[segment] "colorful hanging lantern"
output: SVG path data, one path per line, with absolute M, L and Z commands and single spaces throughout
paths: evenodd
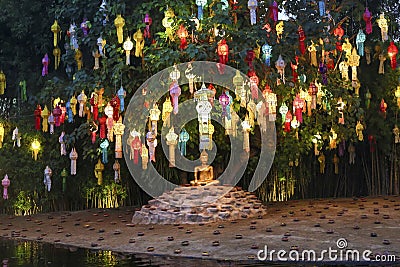
M 75 52 L 75 56 L 74 57 L 77 64 L 77 69 L 80 70 L 81 70 L 81 69 L 83 65 L 82 57 L 82 53 L 78 48 Z
M 252 99 L 258 99 L 258 91 L 259 79 L 255 72 L 253 70 L 250 74 L 250 79 L 249 77 L 250 83 L 250 87 Z
M 219 100 L 219 102 L 222 107 L 222 116 L 223 118 L 227 116 L 227 106 L 228 106 L 230 102 L 230 98 L 226 95 L 225 91 L 220 95 Z
M 38 154 L 40 150 L 41 144 L 40 146 L 40 142 L 36 139 L 35 138 L 31 144 L 32 153 L 32 157 L 36 162 Z
M 54 134 L 55 116 L 54 118 L 53 112 L 50 112 L 50 115 L 48 117 L 48 122 L 50 126 L 49 132 L 50 134 Z
M 6 174 L 3 179 L 1 185 L 2 183 L 3 189 L 3 198 L 4 200 L 8 200 L 8 188 L 10 185 L 10 181 L 7 174 Z
M 55 59 L 54 63 L 55 65 L 55 70 L 57 70 L 59 66 L 61 58 L 61 50 L 57 47 L 53 49 L 53 55 Z
M 322 84 L 325 85 L 329 84 L 328 83 L 327 74 L 327 68 L 326 64 L 321 61 L 319 65 L 319 66 L 318 70 L 321 75 L 322 80 Z
M 319 2 L 318 0 L 319 15 L 322 17 L 326 15 L 326 11 L 325 2 L 324 0 L 320 0 Z
M 279 75 L 280 73 L 281 79 L 282 80 L 284 84 L 285 82 L 285 70 L 286 64 L 281 55 L 279 55 L 279 56 L 276 62 L 275 63 L 275 67 L 277 68 Z
M 144 40 L 144 36 L 139 27 L 138 29 L 133 36 L 133 40 L 134 39 L 136 44 L 135 47 L 135 57 L 143 57 Z
M 75 50 L 79 48 L 78 41 L 76 34 L 76 24 L 74 23 L 70 24 L 70 25 L 69 29 L 67 33 L 70 38 L 70 47 Z
M 389 46 L 388 49 L 388 55 L 391 61 L 391 67 L 394 71 L 396 69 L 397 65 L 397 63 L 396 58 L 398 53 L 398 49 L 394 43 L 395 42 L 391 41 Z
M 69 100 L 66 104 L 66 111 L 68 119 L 68 122 L 71 123 L 73 122 L 73 113 L 71 108 L 71 104 Z
M 280 41 L 282 38 L 283 33 L 284 29 L 284 23 L 285 22 L 281 21 L 280 22 L 276 24 L 276 29 L 277 39 L 277 43 L 280 43 Z
M 82 90 L 80 95 L 78 95 L 77 100 L 79 104 L 79 117 L 83 117 L 84 115 L 84 108 L 87 100 L 87 96 L 85 94 L 84 90 Z
M 265 65 L 269 67 L 270 65 L 270 60 L 272 56 L 272 46 L 271 46 L 266 43 L 266 44 L 263 45 L 261 49 L 262 49 L 263 54 L 262 58 L 263 57 Z
M 342 78 L 344 81 L 348 81 L 349 79 L 348 70 L 349 66 L 347 61 L 342 61 L 339 65 L 339 69 L 341 73 Z
M 199 150 L 208 149 L 210 140 L 209 141 L 210 123 L 210 113 L 212 109 L 212 105 L 209 101 L 209 97 L 213 94 L 211 90 L 207 89 L 203 83 L 201 89 L 196 92 L 194 96 L 195 100 L 198 101 L 196 108 L 198 115 L 200 141 Z
M 219 57 L 219 64 L 223 64 L 222 65 L 218 65 L 219 72 L 222 74 L 224 73 L 225 66 L 224 65 L 228 63 L 229 48 L 227 44 L 225 39 L 222 39 L 218 44 L 217 52 Z
M 300 98 L 300 94 L 298 93 L 297 93 L 295 98 L 293 102 L 293 107 L 296 119 L 299 123 L 302 123 L 303 121 L 302 115 L 304 104 L 305 104 L 303 99 Z
M 380 111 L 383 115 L 384 118 L 386 118 L 387 108 L 387 104 L 383 98 L 381 100 L 380 107 Z
M 99 116 L 98 121 L 100 129 L 100 133 L 99 135 L 100 139 L 105 139 L 106 137 L 106 132 L 107 130 L 106 125 L 107 121 L 107 117 L 108 116 L 104 115 L 100 117 Z
M 139 157 L 141 153 L 142 147 L 142 143 L 140 139 L 140 133 L 134 130 L 133 129 L 130 133 L 131 139 L 130 143 L 128 143 L 128 147 L 129 145 L 131 149 L 130 158 L 132 161 L 133 159 L 134 164 L 137 165 L 139 161 Z
M 311 109 L 316 109 L 317 95 L 317 94 L 319 90 L 315 83 L 313 82 L 311 82 L 309 87 L 308 92 L 312 99 L 311 100 Z
M 120 117 L 119 113 L 120 107 L 120 100 L 118 96 L 116 95 L 111 99 L 110 104 L 112 106 L 113 110 L 113 119 L 114 121 L 118 121 Z
M 96 122 L 94 121 L 93 120 L 90 124 L 89 129 L 91 133 L 91 140 L 92 144 L 95 144 L 97 136 L 98 126 Z
M 37 107 L 34 112 L 35 122 L 35 129 L 39 131 L 41 127 L 40 128 L 41 112 L 42 112 L 41 107 L 40 105 L 37 105 Z
M 179 110 L 179 104 L 178 99 L 181 94 L 181 89 L 177 81 L 173 81 L 170 86 L 169 90 L 172 100 L 173 110 L 174 114 L 177 114 Z
M 157 135 L 158 130 L 157 127 L 157 123 L 158 123 L 161 112 L 158 108 L 158 106 L 155 102 L 153 105 L 153 108 L 149 110 L 150 114 L 149 116 L 151 123 L 151 130 Z
M 66 146 L 65 137 L 65 133 L 63 130 L 60 136 L 59 135 L 60 150 L 60 154 L 61 156 L 66 155 L 67 155 Z
M 77 115 L 76 114 L 76 106 L 78 102 L 78 101 L 75 96 L 76 95 L 73 95 L 70 100 L 69 103 L 70 101 L 70 105 L 73 116 Z
M 122 122 L 122 117 L 120 117 L 118 121 L 113 124 L 113 132 L 115 136 L 115 158 L 122 158 L 122 136 L 124 133 L 125 126 Z
M 118 14 L 114 21 L 114 24 L 116 28 L 117 33 L 118 43 L 121 44 L 123 43 L 123 28 L 125 24 L 125 19 L 120 15 L 122 14 Z
M 168 134 L 166 136 L 166 143 L 169 147 L 169 167 L 175 167 L 175 150 L 176 146 L 178 143 L 178 135 L 174 132 L 174 128 L 172 127 L 171 127 Z
M 299 58 L 296 54 L 295 59 L 295 61 L 296 63 L 291 62 L 292 76 L 292 80 L 295 84 L 296 83 L 300 80 L 298 78 L 297 68 L 298 70 L 299 60 L 298 62 Z
M 170 125 L 170 114 L 173 110 L 173 106 L 172 105 L 169 97 L 166 97 L 166 99 L 164 103 L 163 102 L 162 115 L 162 119 L 165 124 L 169 127 Z
M 71 161 L 71 175 L 76 175 L 77 168 L 76 167 L 76 163 L 78 156 L 78 154 L 75 148 L 76 147 L 73 147 L 69 155 L 69 157 Z
M 48 75 L 48 71 L 49 59 L 47 52 L 42 59 L 43 68 L 42 69 L 42 75 L 44 78 L 44 76 Z
M 163 21 L 162 19 L 162 24 L 165 28 L 166 39 L 173 42 L 175 39 L 173 34 L 173 30 L 172 26 L 174 22 L 175 15 L 173 9 L 171 8 L 169 8 L 165 11 Z
M 0 72 L 0 95 L 3 95 L 6 88 L 6 77 L 3 71 L 1 69 Z
M 143 21 L 145 24 L 144 37 L 147 38 L 151 38 L 150 27 L 152 24 L 152 19 L 148 13 L 146 13 Z
M 80 25 L 80 29 L 81 28 L 84 35 L 86 37 L 88 34 L 90 26 L 90 22 L 86 19 L 88 18 L 83 18 L 83 20 Z
M 363 18 L 366 24 L 366 32 L 367 34 L 371 34 L 372 32 L 372 16 L 369 10 L 368 11 L 368 7 L 367 6 L 363 15 Z
M 155 152 L 156 152 L 155 149 L 157 145 L 157 140 L 156 135 L 154 131 L 148 131 L 146 135 L 146 142 L 149 148 L 148 150 L 150 161 L 156 162 L 154 161 L 156 161 Z
M 54 118 L 55 126 L 58 127 L 61 125 L 61 121 L 60 118 L 62 113 L 61 109 L 59 105 L 58 105 L 53 109 L 53 113 L 52 111 Z
M 291 131 L 291 122 L 293 118 L 292 114 L 290 110 L 289 109 L 285 116 L 285 118 L 284 131 L 288 133 Z
M 243 141 L 243 147 L 244 151 L 248 153 L 250 152 L 250 148 L 249 133 L 251 129 L 251 126 L 247 118 L 241 123 L 243 130 L 243 136 L 244 134 Z
M 178 148 L 182 156 L 186 156 L 186 145 L 190 138 L 189 133 L 185 130 L 187 129 L 183 128 L 180 133 L 179 136 Z
M 340 116 L 338 122 L 339 124 L 343 124 L 345 123 L 344 120 L 344 111 L 343 113 L 346 104 L 343 101 L 341 97 L 339 97 L 337 103 L 337 109 Z
M 105 50 L 106 40 L 101 37 L 100 36 L 97 40 L 98 51 L 101 56 L 104 57 L 105 57 Z
M 378 57 L 379 61 L 380 61 L 378 71 L 379 74 L 383 74 L 385 73 L 384 64 L 385 60 L 386 62 L 386 55 L 384 53 L 380 53 Z
M 52 180 L 51 182 L 52 171 L 50 167 L 48 166 L 47 165 L 44 171 L 44 179 L 43 181 L 45 186 L 45 190 L 46 188 L 49 193 L 51 189 Z
M 317 134 L 313 135 L 312 140 L 313 145 L 314 143 L 314 155 L 317 156 L 320 154 L 319 147 L 322 143 L 322 138 L 318 131 Z
M 345 38 L 345 41 L 342 46 L 342 49 L 345 54 L 345 57 L 348 58 L 351 56 L 352 50 L 352 45 L 349 40 L 349 38 Z
M 188 32 L 183 24 L 182 23 L 177 31 L 177 34 L 180 39 L 180 49 L 183 50 L 187 47 L 187 42 L 186 38 L 188 37 Z
M 388 39 L 388 26 L 387 21 L 384 15 L 384 13 L 381 13 L 379 18 L 376 21 L 381 30 L 381 34 L 382 42 L 387 41 Z
M 114 181 L 115 183 L 119 183 L 121 181 L 120 170 L 120 165 L 118 161 L 119 160 L 115 160 L 114 165 L 113 163 L 114 177 Z
M 298 33 L 299 39 L 299 50 L 302 55 L 304 55 L 306 50 L 305 44 L 305 40 L 306 38 L 305 33 L 301 25 L 299 25 L 297 33 Z
M 314 40 L 311 40 L 311 44 L 308 48 L 308 50 L 310 54 L 310 62 L 312 66 L 316 67 L 318 66 L 317 57 L 317 51 L 316 47 L 317 45 L 312 41 Z
M 14 142 L 13 146 L 16 147 L 14 146 L 20 147 L 21 145 L 21 136 L 17 127 L 13 130 L 12 139 Z
M 396 90 L 395 91 L 395 96 L 397 99 L 397 103 L 399 110 L 400 108 L 400 85 L 398 85 Z
M 123 47 L 125 51 L 126 57 L 126 65 L 130 65 L 130 57 L 131 51 L 133 48 L 133 42 L 131 41 L 129 35 L 124 43 L 123 42 Z
M 342 28 L 342 24 L 339 24 L 334 30 L 333 32 L 335 37 L 336 36 L 340 42 L 340 40 L 341 40 L 344 34 L 344 29 Z
M 396 124 L 395 126 L 392 131 L 393 131 L 394 137 L 394 143 L 396 144 L 400 143 L 400 130 L 397 126 Z
M 58 40 L 61 38 L 60 32 L 61 34 L 61 29 L 59 25 L 57 20 L 56 19 L 51 27 L 51 31 L 52 31 L 54 36 L 53 37 L 53 43 L 54 47 L 57 47 Z
M 149 151 L 146 146 L 145 144 L 142 144 L 141 156 L 142 162 L 142 169 L 144 170 L 148 169 L 147 168 L 149 157 Z
M 98 185 L 102 185 L 103 183 L 103 173 L 102 173 L 104 170 L 104 165 L 99 158 L 98 161 L 95 166 L 94 171 L 95 177 L 97 180 Z
M 269 11 L 269 18 L 273 20 L 275 22 L 279 21 L 278 20 L 278 14 L 279 10 L 278 9 L 278 5 L 276 1 L 275 0 L 271 3 L 273 4 L 269 7 L 268 13 Z
M 108 151 L 109 143 L 108 139 L 104 139 L 100 144 L 100 146 L 99 144 L 102 154 L 102 162 L 105 164 L 109 163 L 108 162 L 108 153 L 107 153 Z
M 358 53 L 360 56 L 364 56 L 364 43 L 366 39 L 366 36 L 362 29 L 359 29 L 359 31 L 356 38 L 356 44 L 358 52 Z
M 357 53 L 357 51 L 354 47 L 352 53 L 348 58 L 348 65 L 352 67 L 352 80 L 358 80 L 357 73 L 357 68 L 359 65 L 360 57 Z
M 0 148 L 2 148 L 3 143 L 4 139 L 4 135 L 5 131 L 4 127 L 2 123 L 0 123 Z
M 286 120 L 286 114 L 287 114 L 289 110 L 287 106 L 283 101 L 279 109 L 279 113 L 281 114 L 282 118 L 282 124 L 284 124 Z
M 337 146 L 337 137 L 338 137 L 334 129 L 332 127 L 330 132 L 329 139 L 329 145 L 330 149 L 335 149 Z
M 120 88 L 117 92 L 117 94 L 120 100 L 120 111 L 123 112 L 124 110 L 124 99 L 126 96 L 126 92 L 122 86 L 122 84 Z
M 107 103 L 107 105 L 104 109 L 104 112 L 107 117 L 106 126 L 107 124 L 107 137 L 110 142 L 113 142 L 113 133 L 112 129 L 113 127 L 113 114 L 114 112 L 113 107 L 109 104 L 111 103 Z
M 256 24 L 257 18 L 256 14 L 256 10 L 258 5 L 258 1 L 256 0 L 249 0 L 248 3 L 248 8 L 250 11 L 250 21 L 251 25 L 252 25 Z
M 196 0 L 196 4 L 198 7 L 198 16 L 197 16 L 199 20 L 202 20 L 203 18 L 203 10 L 206 4 L 207 4 L 207 0 Z
M 189 88 L 190 93 L 193 94 L 194 92 L 194 79 L 196 76 L 197 75 L 193 74 L 193 68 L 191 63 L 189 61 L 187 69 L 185 71 L 185 75 L 188 80 Z
M 356 125 L 356 130 L 355 128 L 356 134 L 357 136 L 359 141 L 363 141 L 364 139 L 363 133 L 364 127 L 364 125 L 360 122 L 362 121 L 358 121 Z

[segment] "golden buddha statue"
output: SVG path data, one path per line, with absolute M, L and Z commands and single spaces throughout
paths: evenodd
M 204 149 L 200 156 L 201 166 L 196 166 L 194 169 L 194 181 L 191 181 L 191 185 L 198 186 L 202 186 L 215 185 L 219 184 L 219 181 L 214 179 L 213 167 L 207 164 L 208 160 L 208 155 L 207 153 Z

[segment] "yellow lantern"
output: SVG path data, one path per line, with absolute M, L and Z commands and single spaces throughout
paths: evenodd
M 2 70 L 0 70 L 0 95 L 3 95 L 6 88 L 6 77 Z
M 174 127 L 171 127 L 168 134 L 166 136 L 167 142 L 166 142 L 169 147 L 169 167 L 175 167 L 175 150 L 176 146 L 178 143 L 178 136 L 174 131 Z
M 82 53 L 78 48 L 75 52 L 75 56 L 74 57 L 76 61 L 78 70 L 81 70 L 82 66 L 83 66 Z
M 249 134 L 250 130 L 251 130 L 251 126 L 248 120 L 247 116 L 246 116 L 245 120 L 241 123 L 243 131 L 244 136 L 243 141 L 243 148 L 245 152 L 250 152 Z
M 61 29 L 57 21 L 58 20 L 55 20 L 53 25 L 51 27 L 51 31 L 53 32 L 54 36 L 53 41 L 54 47 L 57 47 L 57 43 L 59 38 L 60 40 L 60 35 Z
M 0 148 L 2 148 L 4 138 L 4 134 L 5 130 L 4 132 L 4 127 L 2 123 L 0 123 Z
M 117 30 L 117 34 L 118 42 L 119 44 L 123 43 L 123 28 L 125 24 L 125 19 L 120 15 L 122 14 L 118 14 L 115 20 L 114 19 L 114 24 Z
M 124 51 L 125 49 L 126 57 L 126 65 L 130 65 L 130 55 L 131 51 L 133 48 L 133 42 L 131 41 L 129 35 L 123 45 Z
M 400 85 L 398 85 L 396 90 L 395 92 L 395 96 L 397 99 L 397 103 L 399 110 L 400 108 Z
M 57 70 L 59 66 L 61 57 L 61 51 L 59 47 L 55 47 L 53 50 L 53 55 L 55 59 L 54 62 L 55 66 L 55 70 Z
M 36 162 L 38 154 L 38 153 L 40 149 L 40 142 L 36 139 L 35 138 L 31 145 L 32 151 L 32 156 Z
M 140 29 L 140 27 L 135 33 L 133 36 L 133 40 L 134 39 L 136 43 L 135 50 L 135 56 L 138 57 L 142 57 L 143 55 L 143 50 L 142 52 L 144 45 L 144 36 Z

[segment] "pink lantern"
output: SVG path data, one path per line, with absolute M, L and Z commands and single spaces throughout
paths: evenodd
M 145 38 L 149 38 L 151 37 L 150 28 L 150 27 L 152 23 L 152 19 L 148 13 L 146 13 L 144 20 L 144 22 L 146 26 L 144 32 L 144 36 Z
M 293 106 L 295 113 L 296 118 L 299 123 L 301 123 L 303 122 L 302 113 L 304 105 L 304 100 L 300 98 L 300 94 L 298 93 L 296 96 L 295 100 L 293 102 Z
M 367 34 L 371 34 L 372 32 L 372 24 L 371 19 L 372 21 L 372 15 L 368 9 L 368 8 L 367 6 L 363 15 L 363 18 L 366 24 L 366 32 Z
M 171 84 L 169 89 L 171 97 L 172 97 L 173 111 L 174 114 L 177 114 L 179 109 L 178 108 L 179 102 L 178 104 L 178 99 L 181 94 L 181 89 L 178 84 L 177 81 L 173 81 Z
M 58 105 L 54 108 L 53 113 L 55 125 L 57 127 L 59 127 L 61 123 L 60 116 L 61 118 L 62 112 L 62 111 L 59 105 Z
M 2 185 L 4 189 L 3 190 L 3 199 L 7 200 L 8 198 L 8 188 L 10 185 L 10 179 L 9 181 L 8 176 L 7 173 L 2 181 Z

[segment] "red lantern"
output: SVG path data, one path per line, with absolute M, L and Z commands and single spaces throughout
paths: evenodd
M 35 129 L 39 131 L 41 127 L 40 128 L 41 114 L 41 106 L 39 105 L 37 105 L 37 107 L 34 112 L 35 120 Z
M 298 75 L 297 71 L 298 65 L 298 56 L 295 56 L 296 65 L 295 63 L 294 65 L 291 61 L 292 75 L 294 84 L 295 83 L 299 82 L 298 81 Z
M 269 15 L 270 19 L 271 19 L 275 22 L 279 21 L 278 20 L 278 5 L 276 1 L 273 1 L 272 5 L 269 8 Z
M 107 126 L 106 128 L 107 116 L 105 115 L 101 116 L 103 117 L 98 118 L 98 120 L 100 128 L 100 138 L 102 139 L 106 138 L 106 134 Z
M 62 125 L 65 121 L 66 113 L 66 108 L 64 102 L 61 102 L 60 108 L 61 110 L 60 122 Z
M 116 95 L 111 99 L 110 104 L 113 108 L 113 119 L 114 121 L 118 121 L 119 117 L 119 113 L 120 101 L 119 97 Z
M 60 118 L 62 113 L 61 109 L 58 104 L 54 109 L 53 112 L 53 114 L 55 122 L 55 126 L 58 127 L 59 127 L 61 123 Z
M 93 91 L 92 96 L 89 102 L 90 102 L 91 107 L 93 115 L 93 120 L 95 120 L 95 122 L 98 118 L 98 97 L 97 93 L 94 92 Z
M 398 49 L 394 43 L 392 40 L 388 48 L 388 54 L 391 60 L 391 67 L 393 70 L 396 69 L 397 65 L 397 62 L 396 57 L 398 53 Z
M 255 54 L 253 50 L 249 50 L 248 49 L 247 54 L 245 59 L 248 65 L 250 70 L 248 71 L 252 71 L 254 70 L 253 61 L 255 57 Z
M 366 7 L 366 9 L 363 15 L 363 18 L 366 24 L 366 32 L 367 34 L 371 34 L 372 32 L 372 24 L 371 19 L 372 21 L 372 16 L 369 10 L 368 11 L 368 7 Z
M 259 79 L 255 72 L 256 71 L 249 71 L 250 82 L 250 86 L 251 94 L 253 99 L 258 99 L 258 91 Z
M 227 44 L 226 43 L 225 39 L 222 39 L 218 44 L 217 52 L 219 57 L 219 63 L 222 64 L 224 64 L 221 66 L 219 65 L 218 64 L 219 71 L 222 75 L 224 73 L 224 69 L 225 67 L 223 65 L 225 65 L 228 61 L 229 48 Z
M 290 109 L 286 114 L 285 118 L 285 122 L 284 131 L 288 133 L 289 133 L 291 129 L 291 125 L 292 117 L 293 117 L 290 111 Z
M 177 34 L 180 39 L 180 49 L 182 50 L 186 48 L 187 46 L 187 41 L 186 39 L 188 35 L 188 32 L 183 24 L 181 24 L 179 30 L 178 28 Z
M 386 118 L 387 104 L 383 98 L 382 99 L 380 105 L 380 111 L 382 114 L 384 118 Z
M 293 102 L 293 106 L 295 111 L 295 115 L 298 122 L 301 123 L 303 122 L 302 113 L 304 105 L 305 104 L 303 99 L 300 98 L 300 94 L 298 93 L 296 96 L 296 97 Z
M 305 33 L 301 25 L 300 27 L 299 25 L 298 30 L 297 32 L 299 36 L 299 49 L 301 54 L 304 55 L 306 50 L 305 44 L 305 40 L 306 38 Z
M 335 34 L 333 35 L 338 37 L 338 40 L 342 40 L 340 39 L 342 38 L 344 34 L 344 30 L 341 26 L 341 24 L 340 24 L 336 27 L 338 28 L 335 28 L 333 33 Z
M 140 138 L 137 136 L 135 136 L 131 144 L 131 148 L 133 151 L 133 160 L 135 165 L 139 164 L 138 163 L 139 156 L 141 155 L 142 151 L 142 144 Z

